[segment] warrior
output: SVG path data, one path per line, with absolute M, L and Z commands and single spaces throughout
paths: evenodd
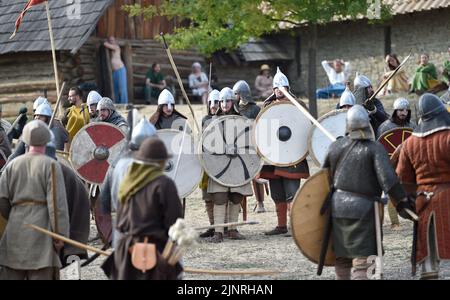
M 207 214 L 209 219 L 210 225 L 214 225 L 214 204 L 213 200 L 211 196 L 207 191 L 208 185 L 208 180 L 209 178 L 205 171 L 203 174 L 202 179 L 199 186 L 202 191 L 202 198 L 205 202 L 205 206 Z M 219 108 L 219 100 L 220 92 L 217 90 L 213 90 L 208 97 L 207 114 L 202 120 L 202 128 L 203 130 L 210 124 Z M 212 228 L 199 235 L 202 238 L 212 237 L 216 229 Z
M 63 181 L 61 167 L 53 160 L 45 155 L 45 146 L 50 140 L 50 132 L 47 125 L 43 121 L 33 120 L 25 126 L 22 137 L 25 143 L 29 145 L 28 153 L 12 161 L 5 169 L 0 179 L 0 213 L 8 221 L 0 243 L 0 279 L 20 280 L 29 279 L 38 279 L 43 280 L 58 279 L 61 264 L 57 252 L 62 248 L 63 243 L 55 241 L 51 238 L 24 226 L 24 224 L 33 224 L 67 237 L 69 233 L 69 219 L 65 187 Z
M 357 75 L 354 81 L 354 89 L 353 93 L 355 96 L 356 104 L 363 105 L 367 109 L 370 118 L 370 122 L 375 133 L 378 131 L 378 127 L 385 121 L 389 118 L 385 111 L 383 105 L 379 99 L 375 98 L 369 102 L 368 100 L 374 93 L 372 85 L 370 80 L 366 76 L 362 75 Z
M 110 98 L 104 97 L 98 102 L 97 106 L 97 110 L 99 115 L 97 121 L 105 122 L 110 123 L 117 126 L 126 134 L 128 131 L 128 124 L 127 122 L 117 111 L 113 102 Z
M 66 193 L 70 227 L 69 238 L 83 244 L 87 244 L 89 236 L 90 226 L 90 202 L 88 192 L 83 182 L 70 167 L 62 163 L 58 163 L 61 167 Z M 66 244 L 60 254 L 61 263 L 64 266 L 68 264 L 67 260 L 70 256 L 75 255 L 82 259 L 88 259 L 87 251 L 70 245 Z M 55 160 L 59 160 L 56 155 L 55 139 L 52 132 L 50 142 L 47 142 L 45 154 Z
M 87 100 L 87 104 L 90 116 L 90 119 L 93 120 L 97 118 L 98 117 L 97 108 L 98 103 L 102 98 L 102 97 L 99 93 L 95 91 L 91 91 L 88 95 Z
M 420 97 L 418 107 L 419 122 L 412 135 L 403 143 L 400 153 L 399 160 L 396 170 L 399 177 L 408 192 L 416 196 L 416 207 L 419 219 L 415 226 L 413 242 L 413 250 L 411 259 L 414 272 L 417 263 L 422 265 L 421 279 L 437 279 L 439 275 L 439 260 L 450 260 L 450 221 L 448 217 L 450 204 L 450 169 L 448 168 L 450 161 L 448 154 L 450 150 L 450 115 L 438 97 L 432 94 L 426 93 Z
M 118 196 L 119 201 L 117 217 L 117 228 L 121 234 L 114 252 L 102 266 L 109 278 L 117 280 L 131 280 L 176 279 L 183 269 L 178 262 L 173 268 L 160 256 L 168 239 L 168 230 L 182 215 L 182 209 L 176 186 L 173 180 L 163 174 L 167 159 L 171 157 L 162 141 L 157 138 L 148 138 L 143 141 L 119 187 Z M 134 244 L 143 242 L 154 244 L 156 248 L 156 265 L 153 269 L 143 272 L 135 268 L 132 263 L 132 252 Z M 114 267 L 108 268 L 113 263 Z
M 210 178 L 209 177 L 208 184 L 207 193 L 211 195 L 214 205 L 213 211 L 215 223 L 222 224 L 226 223 L 227 205 L 228 203 L 228 221 L 233 223 L 238 221 L 241 204 L 245 196 L 252 196 L 252 188 L 250 183 L 237 187 L 227 187 L 222 185 Z M 236 115 L 240 115 L 234 104 L 235 99 L 232 88 L 226 87 L 221 90 L 219 95 L 220 105 L 219 109 L 216 114 L 217 116 Z M 214 243 L 218 243 L 223 242 L 224 227 L 216 228 L 214 235 L 210 241 Z M 245 237 L 239 233 L 236 227 L 229 226 L 228 231 L 228 237 L 231 239 L 245 239 Z
M 406 127 L 414 129 L 415 125 L 411 121 L 411 112 L 410 105 L 408 100 L 404 98 L 399 98 L 394 101 L 393 107 L 394 111 L 389 119 L 382 123 L 378 129 L 378 137 L 384 133 L 395 128 L 402 127 Z
M 66 111 L 64 115 L 63 121 L 69 134 L 70 141 L 72 141 L 74 137 L 83 126 L 89 123 L 90 118 L 88 110 L 83 102 L 82 97 L 82 91 L 77 87 L 73 87 L 69 89 L 68 99 L 71 106 Z
M 390 163 L 389 158 L 383 146 L 373 140 L 368 113 L 361 105 L 356 105 L 348 111 L 346 120 L 348 135 L 339 139 L 331 144 L 323 166 L 329 169 L 332 186 L 331 204 L 331 235 L 333 243 L 333 249 L 336 256 L 335 271 L 337 280 L 360 279 L 367 279 L 367 269 L 370 265 L 367 258 L 372 255 L 377 255 L 377 246 L 375 220 L 375 201 L 381 201 L 382 190 L 393 199 L 401 216 L 406 218 L 405 208 L 412 208 L 412 204 L 408 199 Z
M 55 138 L 55 146 L 57 150 L 64 150 L 64 145 L 68 142 L 69 138 L 69 134 L 59 120 L 54 119 L 52 125 L 50 129 L 53 134 Z M 52 111 L 49 102 L 44 102 L 36 108 L 34 112 L 34 119 L 42 121 L 48 125 L 51 119 L 52 115 Z M 24 154 L 26 151 L 26 144 L 22 139 L 17 145 L 14 152 L 8 159 L 7 164 L 8 164 L 14 159 L 19 156 Z
M 351 91 L 350 90 L 348 86 L 347 86 L 340 98 L 340 100 L 336 107 L 339 109 L 349 109 L 354 106 L 356 101 L 355 97 Z
M 151 116 L 150 121 L 158 130 L 163 129 L 174 129 L 178 130 L 183 131 L 185 126 L 187 126 L 187 118 L 175 109 L 175 103 L 174 98 L 171 92 L 166 89 L 164 89 L 160 94 L 158 98 L 158 104 L 157 111 Z
M 147 120 L 143 118 L 133 130 L 129 144 L 129 149 L 120 158 L 115 165 L 111 165 L 109 169 L 104 182 L 100 189 L 101 206 L 104 214 L 110 214 L 117 211 L 118 199 L 118 190 L 121 182 L 125 176 L 126 172 L 133 161 L 133 154 L 138 151 L 142 143 L 146 138 L 156 136 L 156 128 Z M 117 241 L 119 237 L 119 233 L 117 230 L 113 230 L 112 245 L 114 249 L 117 244 Z M 113 228 L 115 228 L 115 220 L 113 217 Z
M 10 144 L 12 143 L 13 139 L 19 139 L 22 133 L 23 129 L 26 124 L 28 120 L 27 115 L 27 111 L 28 111 L 26 107 L 22 107 L 19 111 L 19 114 L 16 119 L 13 123 L 10 129 L 7 133 L 8 139 Z M 34 109 L 38 106 L 36 102 L 37 100 L 41 98 L 45 100 L 47 100 L 46 99 L 42 97 L 37 97 L 39 98 L 35 100 L 33 104 Z
M 288 206 L 292 202 L 297 191 L 300 186 L 300 181 L 309 177 L 309 167 L 306 159 L 305 159 L 296 165 L 285 167 L 279 167 L 271 165 L 264 165 L 260 175 L 260 177 L 269 180 L 270 194 L 276 206 L 277 218 L 278 225 L 272 230 L 264 233 L 267 235 L 274 235 L 285 234 L 288 232 L 287 223 L 287 216 Z M 283 87 L 289 91 L 289 79 L 278 69 L 273 81 L 273 88 L 274 94 L 264 101 L 264 107 L 268 106 L 273 103 L 284 101 L 285 102 L 290 103 L 283 93 L 279 88 Z M 302 106 L 307 107 L 301 100 L 297 100 Z
M 236 99 L 236 104 L 241 115 L 254 120 L 258 115 L 261 109 L 255 102 L 252 97 L 250 87 L 246 81 L 240 80 L 234 85 L 233 89 Z M 257 201 L 257 213 L 265 213 L 264 202 L 264 184 L 259 182 L 262 179 L 256 179 L 252 181 L 252 185 L 254 190 Z

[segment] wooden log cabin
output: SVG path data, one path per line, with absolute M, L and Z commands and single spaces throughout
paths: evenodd
M 69 87 L 84 84 L 95 84 L 102 95 L 112 97 L 111 74 L 108 51 L 103 46 L 104 39 L 113 35 L 122 47 L 122 57 L 128 72 L 129 98 L 131 103 L 143 103 L 143 91 L 146 73 L 154 62 L 160 63 L 164 75 L 175 76 L 162 44 L 154 39 L 160 32 L 171 33 L 177 24 L 173 21 L 161 17 L 145 20 L 141 17 L 129 17 L 122 9 L 123 4 L 158 4 L 160 0 L 80 0 L 78 1 L 49 1 L 57 53 L 57 62 L 60 84 L 66 81 L 66 94 Z M 32 101 L 39 96 L 46 94 L 50 101 L 56 102 L 56 91 L 45 5 L 39 5 L 28 11 L 15 38 L 9 40 L 16 20 L 28 0 L 2 0 L 0 4 L 0 84 L 0 103 L 26 103 L 30 107 Z M 205 59 L 193 50 L 191 51 L 173 51 L 173 56 L 187 90 L 187 80 L 193 62 L 198 61 L 204 65 Z M 177 99 L 181 100 L 181 93 L 177 92 Z

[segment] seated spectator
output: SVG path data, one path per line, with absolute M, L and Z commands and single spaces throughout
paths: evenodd
M 445 83 L 439 81 L 436 68 L 434 64 L 429 63 L 429 54 L 422 54 L 420 57 L 419 66 L 416 71 L 414 77 L 412 85 L 411 92 L 415 92 L 416 94 L 420 95 L 426 92 L 431 93 L 436 93 L 440 91 L 445 90 L 447 87 Z
M 157 63 L 153 63 L 151 69 L 147 72 L 146 76 L 145 89 L 145 100 L 147 104 L 151 104 L 153 99 L 157 100 L 161 91 L 166 88 L 166 82 L 164 76 L 161 72 L 161 66 Z
M 399 70 L 395 76 L 390 80 L 380 93 L 381 96 L 388 95 L 395 93 L 402 92 L 409 92 L 409 87 L 408 78 L 404 70 Z M 386 80 L 395 70 L 400 64 L 399 60 L 395 54 L 387 54 L 385 61 L 386 62 L 385 73 L 382 78 L 382 81 Z
M 335 59 L 334 61 L 322 61 L 322 65 L 328 77 L 330 84 L 327 88 L 319 89 L 316 92 L 316 99 L 327 99 L 333 97 L 340 97 L 346 88 L 345 83 L 349 75 L 350 63 L 339 59 Z
M 189 76 L 189 86 L 194 96 L 200 96 L 202 99 L 202 103 L 206 105 L 209 89 L 209 81 L 207 76 L 202 70 L 201 64 L 197 62 L 195 62 L 192 66 L 192 72 Z
M 270 73 L 270 67 L 266 64 L 265 64 L 261 66 L 260 73 L 256 78 L 255 81 L 256 96 L 261 99 L 264 100 L 271 96 L 273 92 L 272 84 L 273 82 L 273 78 L 271 74 Z

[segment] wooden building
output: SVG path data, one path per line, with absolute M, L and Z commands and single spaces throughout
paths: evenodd
M 165 51 L 160 42 L 153 39 L 161 32 L 169 33 L 173 30 L 175 22 L 159 17 L 146 21 L 141 17 L 129 17 L 122 9 L 122 5 L 136 3 L 145 4 L 158 4 L 159 0 L 80 0 L 78 1 L 49 1 L 57 54 L 57 61 L 60 84 L 65 80 L 67 87 L 85 84 L 95 84 L 102 95 L 112 97 L 111 76 L 109 53 L 102 44 L 106 37 L 115 36 L 122 49 L 122 58 L 127 68 L 130 102 L 137 103 L 142 102 L 145 75 L 154 61 L 161 64 L 163 75 L 174 75 Z M 32 101 L 38 96 L 46 93 L 50 101 L 56 101 L 56 91 L 45 5 L 38 5 L 29 10 L 25 16 L 19 31 L 14 39 L 8 39 L 14 30 L 15 22 L 28 0 L 2 0 L 0 4 L 0 73 L 0 103 L 24 103 Z M 185 84 L 193 62 L 197 61 L 204 63 L 204 58 L 194 51 L 173 51 L 173 56 Z

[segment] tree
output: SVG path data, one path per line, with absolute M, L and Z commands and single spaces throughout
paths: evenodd
M 315 81 L 316 49 L 315 42 L 317 38 L 317 25 L 341 18 L 351 19 L 366 16 L 371 12 L 382 19 L 390 15 L 389 8 L 383 5 L 377 7 L 381 0 L 238 0 L 163 0 L 159 6 L 152 5 L 144 7 L 138 4 L 124 6 L 124 10 L 132 16 L 143 14 L 146 19 L 156 16 L 164 16 L 170 19 L 175 18 L 188 21 L 188 23 L 176 28 L 173 34 L 166 35 L 171 47 L 181 49 L 194 47 L 199 51 L 208 56 L 219 50 L 232 50 L 252 38 L 257 38 L 280 30 L 283 25 L 296 26 L 308 26 L 312 34 L 308 54 L 309 52 L 310 76 L 315 80 L 309 80 L 308 94 L 310 101 L 310 108 L 313 115 L 317 117 L 317 108 L 315 96 L 316 85 Z M 380 11 L 380 16 L 376 15 Z

